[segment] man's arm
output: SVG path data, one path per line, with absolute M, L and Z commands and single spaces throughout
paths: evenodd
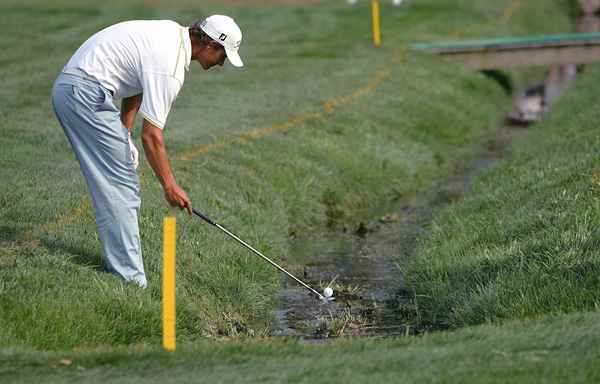
M 143 99 L 143 94 L 139 94 L 126 98 L 122 99 L 121 108 L 121 116 L 120 116 L 122 124 L 127 128 L 130 133 L 132 132 L 134 121 Z
M 191 216 L 192 207 L 191 202 L 186 193 L 177 185 L 169 163 L 164 142 L 162 130 L 144 118 L 142 133 L 142 140 L 146 156 L 152 168 L 163 187 L 166 199 L 171 206 L 175 206 L 186 209 Z

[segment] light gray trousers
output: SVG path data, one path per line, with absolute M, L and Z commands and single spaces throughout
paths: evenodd
M 93 78 L 78 70 L 68 70 L 67 73 L 61 73 L 55 82 L 52 92 L 52 100 L 55 113 L 76 155 L 90 191 L 95 211 L 97 228 L 101 242 L 106 270 L 128 281 L 135 282 L 142 287 L 146 287 L 147 283 L 142 258 L 138 221 L 139 210 L 141 202 L 139 180 L 132 160 L 128 139 L 128 131 L 121 123 L 120 112 L 113 103 L 112 94 Z

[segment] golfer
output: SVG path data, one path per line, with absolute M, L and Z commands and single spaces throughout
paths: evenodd
M 204 70 L 223 63 L 226 58 L 236 67 L 243 67 L 238 51 L 242 38 L 241 30 L 231 17 L 214 15 L 185 28 L 174 21 L 127 21 L 109 27 L 95 34 L 82 45 L 68 62 L 55 82 L 52 91 L 52 100 L 55 113 L 76 155 L 92 197 L 105 266 L 108 271 L 128 281 L 132 281 L 145 288 L 147 284 L 142 258 L 138 221 L 141 200 L 139 180 L 136 170 L 138 165 L 138 151 L 130 139 L 136 113 L 140 113 L 143 118 L 142 141 L 147 159 L 163 188 L 166 200 L 170 205 L 185 209 L 191 214 L 192 205 L 188 196 L 177 184 L 169 162 L 163 139 L 163 132 L 170 109 L 184 82 L 185 75 L 192 60 L 199 62 Z M 116 99 L 122 100 L 120 111 L 112 101 Z

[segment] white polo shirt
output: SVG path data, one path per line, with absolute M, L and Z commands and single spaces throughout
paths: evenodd
M 189 37 L 188 28 L 168 20 L 140 20 L 119 23 L 106 28 L 89 38 L 75 53 L 66 65 L 65 69 L 78 68 L 95 78 L 102 85 L 113 92 L 114 98 L 124 98 L 143 93 L 143 100 L 139 111 L 143 117 L 161 129 L 165 126 L 168 114 L 182 86 L 191 61 L 191 42 Z

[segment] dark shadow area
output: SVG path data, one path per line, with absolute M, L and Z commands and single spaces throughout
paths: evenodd
M 493 70 L 482 70 L 481 73 L 485 76 L 494 81 L 501 86 L 501 88 L 505 91 L 507 95 L 512 95 L 514 91 L 514 86 L 510 77 L 507 73 L 499 70 L 491 69 Z
M 76 264 L 93 268 L 98 271 L 104 271 L 104 268 L 101 254 L 89 249 L 84 248 L 77 245 L 67 243 L 61 240 L 44 235 L 40 237 L 40 244 L 54 254 L 66 254 L 70 255 L 69 260 Z
M 21 229 L 15 226 L 11 225 L 0 225 L 0 242 L 9 242 L 18 241 L 24 238 L 28 232 L 25 228 Z

